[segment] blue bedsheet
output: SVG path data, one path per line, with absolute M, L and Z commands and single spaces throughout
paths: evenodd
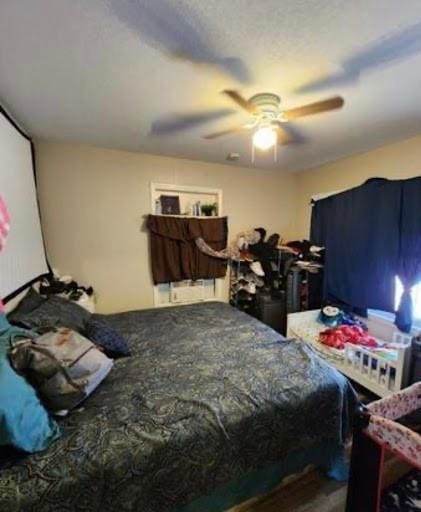
M 327 466 L 332 463 L 332 452 L 337 455 L 349 431 L 349 419 L 355 404 L 355 395 L 347 380 L 319 358 L 305 344 L 286 340 L 265 325 L 223 303 L 205 303 L 191 306 L 130 312 L 100 317 L 127 337 L 132 350 L 132 357 L 116 361 L 114 369 L 96 392 L 81 407 L 61 422 L 64 435 L 44 453 L 15 459 L 3 467 L 0 474 L 0 511 L 73 512 L 115 511 L 164 512 L 176 510 L 200 510 L 200 503 L 214 504 L 213 510 L 232 502 L 232 496 L 249 497 L 250 492 L 265 490 L 274 474 L 283 462 L 302 454 L 303 463 L 315 462 Z M 239 494 L 234 487 L 248 481 L 258 483 Z M 221 500 L 224 490 L 232 495 L 231 501 Z M 256 482 L 267 472 L 266 482 Z

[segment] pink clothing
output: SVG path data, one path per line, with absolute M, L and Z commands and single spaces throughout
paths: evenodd
M 5 241 L 10 229 L 10 217 L 8 212 L 4 200 L 0 195 L 0 251 L 4 248 Z
M 359 326 L 355 325 L 351 326 L 347 325 L 343 325 L 325 330 L 319 334 L 319 342 L 327 346 L 340 350 L 345 348 L 346 343 L 372 348 L 378 347 L 377 341 Z
M 10 216 L 6 207 L 6 205 L 2 197 L 0 195 L 0 252 L 4 248 L 5 242 L 10 229 Z M 4 308 L 0 297 L 0 312 L 3 312 Z

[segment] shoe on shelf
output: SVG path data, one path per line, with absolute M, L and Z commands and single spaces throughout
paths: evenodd
M 324 250 L 326 248 L 319 246 L 315 245 L 311 245 L 310 248 L 310 252 L 313 253 L 318 253 Z
M 231 284 L 232 286 L 237 285 L 244 285 L 248 283 L 249 281 L 244 278 L 242 278 L 238 280 L 233 280 Z
M 255 283 L 250 282 L 246 284 L 244 289 L 249 293 L 254 295 L 255 293 L 256 295 L 256 287 Z
M 233 293 L 237 293 L 243 290 L 250 294 L 255 294 L 256 292 L 256 287 L 255 283 L 250 282 L 246 282 L 244 283 L 238 283 L 232 286 L 231 288 Z
M 243 289 L 239 291 L 237 295 L 238 300 L 245 301 L 249 301 L 253 300 L 253 296 L 245 290 Z
M 231 288 L 233 293 L 237 293 L 241 290 L 245 288 L 245 283 L 237 283 L 239 282 L 232 284 Z
M 264 280 L 256 275 L 256 274 L 252 272 L 248 272 L 246 276 L 246 281 L 249 282 L 253 283 L 257 286 L 255 287 L 260 287 L 264 286 Z
M 250 263 L 250 268 L 257 276 L 261 277 L 265 276 L 261 263 L 258 261 L 252 261 L 254 262 Z

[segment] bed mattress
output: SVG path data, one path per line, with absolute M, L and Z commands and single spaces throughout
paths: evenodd
M 113 370 L 97 391 L 67 418 L 60 421 L 64 436 L 43 453 L 27 456 L 16 454 L 4 455 L 0 475 L 0 511 L 70 512 L 121 511 L 163 512 L 179 510 L 203 496 L 209 496 L 224 485 L 253 471 L 274 464 L 296 452 L 322 445 L 342 446 L 349 429 L 349 419 L 355 404 L 355 395 L 347 380 L 333 368 L 320 359 L 306 344 L 288 341 L 267 326 L 226 304 L 218 302 L 97 316 L 122 333 L 130 343 L 133 356 L 116 361 Z

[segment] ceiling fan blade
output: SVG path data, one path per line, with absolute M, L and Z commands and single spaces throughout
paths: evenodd
M 235 133 L 239 133 L 247 129 L 240 125 L 240 126 L 233 127 L 223 130 L 206 135 L 203 138 L 210 140 L 226 135 L 232 134 Z
M 344 103 L 344 99 L 338 96 L 337 97 L 333 97 L 326 100 L 313 103 L 309 104 L 299 107 L 287 110 L 283 112 L 283 116 L 287 121 L 306 116 L 329 111 L 341 108 Z
M 223 93 L 225 94 L 233 100 L 238 105 L 249 113 L 252 114 L 256 114 L 257 110 L 253 104 L 252 104 L 248 101 L 238 92 L 234 90 L 224 90 Z
M 228 109 L 221 109 L 219 110 L 206 112 L 175 115 L 166 119 L 154 121 L 151 126 L 150 135 L 168 135 L 177 132 L 186 130 L 194 127 L 197 125 L 224 117 L 234 113 L 234 110 Z
M 295 144 L 301 144 L 307 141 L 306 137 L 301 134 L 292 124 L 288 123 L 283 123 L 279 122 L 274 124 L 275 128 L 277 132 L 278 144 L 282 145 Z
M 251 83 L 251 74 L 249 69 L 242 59 L 232 56 L 221 55 L 218 50 L 217 37 L 210 37 L 209 29 L 203 19 L 193 12 L 182 7 L 180 2 L 172 0 L 104 0 L 110 12 L 136 36 L 141 41 L 151 47 L 160 51 L 166 55 L 196 64 L 207 65 L 242 83 Z
M 399 62 L 416 55 L 421 52 L 421 40 L 420 36 L 421 26 L 421 22 L 417 21 L 416 23 L 402 29 L 386 34 L 380 38 L 370 43 L 355 54 L 350 56 L 343 61 L 339 70 L 328 75 L 302 85 L 295 90 L 295 92 L 312 92 L 334 87 L 339 87 L 357 82 L 361 75 Z

